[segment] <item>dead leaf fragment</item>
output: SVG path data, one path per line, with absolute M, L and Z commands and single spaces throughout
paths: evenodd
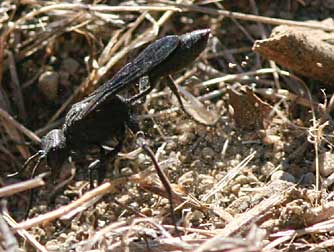
M 255 95 L 253 91 L 249 88 L 243 88 L 238 91 L 231 89 L 228 90 L 229 94 L 229 100 L 230 104 L 233 108 L 234 111 L 233 116 L 236 126 L 242 129 L 247 130 L 254 130 L 263 129 L 267 128 L 269 120 L 269 115 L 272 109 L 272 107 L 268 104 Z

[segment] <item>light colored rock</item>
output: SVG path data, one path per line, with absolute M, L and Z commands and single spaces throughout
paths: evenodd
M 334 154 L 330 152 L 323 152 L 325 153 L 321 153 L 319 157 L 319 167 L 321 175 L 326 177 L 333 173 L 334 171 Z M 314 166 L 315 168 L 315 164 L 314 162 Z
M 273 181 L 277 180 L 281 180 L 290 182 L 295 183 L 296 181 L 295 177 L 291 174 L 287 172 L 280 170 L 279 170 L 275 172 L 271 175 L 271 180 Z

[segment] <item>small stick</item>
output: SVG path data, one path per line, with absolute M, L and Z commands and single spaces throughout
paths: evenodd
M 6 197 L 23 191 L 30 190 L 30 189 L 45 185 L 45 183 L 42 178 L 43 177 L 47 175 L 47 173 L 44 173 L 37 177 L 29 180 L 13 184 L 14 185 L 9 185 L 2 188 L 0 188 L 0 198 L 2 197 Z
M 39 215 L 35 218 L 29 219 L 18 224 L 14 229 L 17 230 L 23 229 L 27 229 L 40 224 L 44 224 L 54 220 L 64 215 L 81 206 L 96 197 L 101 196 L 108 193 L 114 189 L 118 185 L 125 184 L 130 178 L 120 178 L 115 180 L 105 183 L 86 193 L 83 196 L 67 205 L 59 208 L 53 211 L 43 214 Z
M 217 9 L 205 7 L 201 7 L 193 4 L 179 4 L 171 2 L 167 2 L 169 7 L 174 6 L 180 8 L 181 12 L 197 12 L 215 16 L 221 16 L 243 20 L 248 21 L 259 22 L 267 24 L 276 25 L 286 25 L 290 26 L 303 27 L 313 29 L 317 29 L 327 31 L 334 31 L 334 27 L 330 27 L 323 25 L 309 23 L 305 22 L 288 20 L 268 17 L 256 15 L 240 13 L 241 12 L 234 12 L 226 10 Z
M 33 141 L 37 143 L 40 143 L 40 138 L 35 134 L 17 121 L 6 111 L 0 108 L 0 117 L 4 118 L 7 121 L 17 129 Z
M 1 248 L 8 252 L 14 252 L 18 251 L 19 247 L 18 243 L 15 237 L 11 231 L 4 218 L 3 214 L 0 214 L 0 232 L 2 237 L 1 242 L 2 245 Z M 3 200 L 1 202 L 1 212 L 4 213 L 2 212 L 6 211 L 6 202 L 7 201 Z
M 48 250 L 36 240 L 34 236 L 29 233 L 28 231 L 24 230 L 20 230 L 19 229 L 18 234 L 29 242 L 36 250 L 37 251 L 44 252 L 48 252 Z M 13 218 L 9 215 L 8 211 L 4 208 L 2 214 L 2 215 L 5 220 L 12 228 L 16 228 L 17 224 Z

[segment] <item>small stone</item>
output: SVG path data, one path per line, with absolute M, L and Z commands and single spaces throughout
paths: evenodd
M 326 177 L 333 173 L 334 171 L 334 154 L 330 152 L 323 152 L 325 153 L 321 153 L 319 157 L 319 167 L 321 175 Z M 314 164 L 314 169 L 315 167 L 315 162 Z
M 290 182 L 295 183 L 296 181 L 295 177 L 291 174 L 287 172 L 281 170 L 274 172 L 271 176 L 271 180 L 273 181 L 277 180 L 281 180 Z
M 79 68 L 80 64 L 75 60 L 74 59 L 69 57 L 64 60 L 63 61 L 61 66 L 62 70 L 63 70 L 73 75 L 74 74 L 76 73 Z
M 194 134 L 189 132 L 187 132 L 183 133 L 182 135 L 180 135 L 178 139 L 179 143 L 179 144 L 184 145 L 191 143 L 191 142 L 194 138 Z
M 153 212 L 151 208 L 146 207 L 146 208 L 141 209 L 141 211 L 140 212 L 148 217 L 152 216 L 153 214 Z
M 201 211 L 195 210 L 187 217 L 189 218 L 189 222 L 190 222 L 195 225 L 199 225 L 203 220 L 204 216 L 205 217 L 203 213 Z
M 209 147 L 205 147 L 204 149 L 203 147 L 202 154 L 201 152 L 203 158 L 207 159 L 208 160 L 213 159 L 215 155 L 215 153 L 213 149 Z
M 323 184 L 324 188 L 328 188 L 329 187 L 334 183 L 334 173 L 332 174 L 326 178 L 323 182 Z
M 219 169 L 220 170 L 224 168 L 226 166 L 224 162 L 220 161 L 217 161 L 215 164 L 215 169 Z
M 307 173 L 304 175 L 303 175 L 301 183 L 304 185 L 312 185 L 316 183 L 316 178 L 314 174 L 314 173 L 309 172 Z
M 64 242 L 65 242 L 68 237 L 68 235 L 64 233 L 61 233 L 58 238 L 59 241 Z
M 196 170 L 200 169 L 203 165 L 201 161 L 199 160 L 194 160 L 191 164 L 190 166 L 191 168 Z
M 38 81 L 38 87 L 43 94 L 45 95 L 48 100 L 53 101 L 57 99 L 58 91 L 59 79 L 59 75 L 57 72 L 51 71 L 47 71 L 43 73 L 42 73 L 39 78 Z
M 52 241 L 48 241 L 45 245 L 45 246 L 47 250 L 48 251 L 52 251 L 50 252 L 54 251 L 58 251 L 60 250 L 60 246 L 58 245 L 56 240 L 50 240 Z
M 231 189 L 231 192 L 237 195 L 239 193 L 241 186 L 240 184 L 236 184 L 232 186 L 231 185 L 230 191 Z
M 167 142 L 166 149 L 165 147 L 166 151 L 172 151 L 176 149 L 177 149 L 177 145 L 176 142 L 172 141 L 168 141 L 170 142 Z
M 59 72 L 59 80 L 60 84 L 66 87 L 69 87 L 71 84 L 70 79 L 70 75 L 67 71 L 61 70 Z
M 248 180 L 249 181 L 247 176 L 243 175 L 238 175 L 240 176 L 236 177 L 235 182 L 241 184 L 241 185 L 248 184 Z
M 268 162 L 264 164 L 261 168 L 261 173 L 265 176 L 267 177 L 268 176 L 271 174 L 272 174 L 272 173 L 276 168 L 274 164 L 270 162 Z
M 140 166 L 145 166 L 147 164 L 148 160 L 148 158 L 145 154 L 141 153 L 138 155 L 137 161 Z
M 55 201 L 55 204 L 58 205 L 65 205 L 69 203 L 70 201 L 70 200 L 67 196 L 61 195 L 57 197 Z
M 279 143 L 280 139 L 280 137 L 276 135 L 272 135 L 268 134 L 263 138 L 263 143 L 267 145 L 272 145 L 276 143 Z

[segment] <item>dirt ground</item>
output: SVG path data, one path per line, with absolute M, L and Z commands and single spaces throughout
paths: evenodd
M 275 251 L 334 251 L 334 204 L 332 191 L 334 182 L 333 123 L 332 119 L 334 76 L 328 72 L 334 68 L 334 20 L 334 0 L 246 1 L 176 1 L 180 4 L 164 1 L 74 1 L 2 0 L 0 4 L 0 147 L 1 186 L 0 251 L 228 251 L 232 252 Z M 116 158 L 109 161 L 105 182 L 98 186 L 94 173 L 95 188 L 90 188 L 88 166 L 99 157 L 99 148 L 92 147 L 82 153 L 71 153 L 71 157 L 52 179 L 46 163 L 43 159 L 35 172 L 37 176 L 30 184 L 19 184 L 30 179 L 37 160 L 33 160 L 23 172 L 16 176 L 7 176 L 21 169 L 26 160 L 40 149 L 40 139 L 52 129 L 61 127 L 72 104 L 81 100 L 110 78 L 149 44 L 166 35 L 180 34 L 210 27 L 211 33 L 207 47 L 197 59 L 185 69 L 172 75 L 183 97 L 190 116 L 183 111 L 163 78 L 143 103 L 138 103 L 133 109 L 147 142 L 172 185 L 174 212 L 177 226 L 175 230 L 167 194 L 156 173 L 151 159 L 140 147 L 136 136 L 128 129 L 123 148 Z M 138 91 L 138 85 L 134 84 L 119 94 L 129 97 Z M 106 146 L 115 147 L 115 139 L 106 139 Z M 31 195 L 33 195 L 32 206 L 25 220 Z M 28 189 L 37 186 L 33 193 Z

